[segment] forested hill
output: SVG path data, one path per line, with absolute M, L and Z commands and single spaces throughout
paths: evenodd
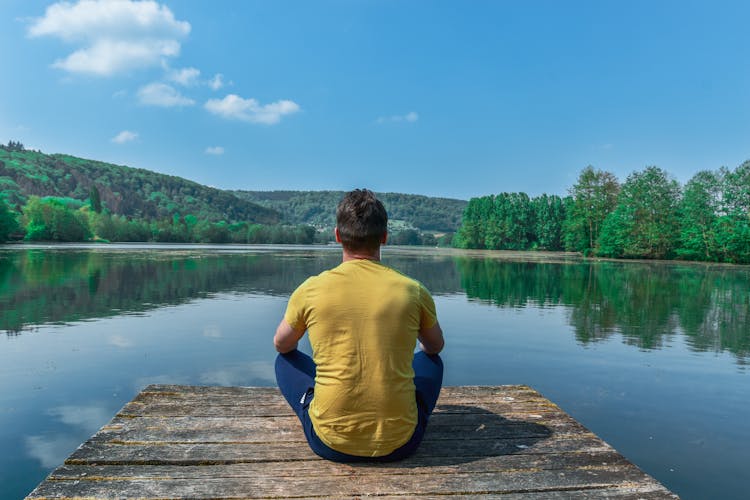
M 29 196 L 73 198 L 79 200 L 89 199 L 95 187 L 103 206 L 112 213 L 142 219 L 160 219 L 178 214 L 182 216 L 190 214 L 202 220 L 215 221 L 238 221 L 271 224 L 281 221 L 279 213 L 245 199 L 240 199 L 230 192 L 205 186 L 179 177 L 60 154 L 46 154 L 36 151 L 26 150 L 19 143 L 16 147 L 0 146 L 0 199 L 14 206 L 21 206 L 26 203 Z
M 285 220 L 294 224 L 308 224 L 320 227 L 335 227 L 335 208 L 345 193 L 342 191 L 233 191 L 238 197 L 280 212 Z M 403 221 L 408 226 L 424 231 L 455 232 L 460 225 L 463 212 L 468 202 L 463 200 L 444 198 L 437 198 L 420 195 L 392 193 L 377 193 L 378 197 L 384 204 L 392 221 Z

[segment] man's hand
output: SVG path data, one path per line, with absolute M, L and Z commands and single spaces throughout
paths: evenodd
M 277 328 L 274 338 L 274 343 L 276 350 L 280 353 L 286 353 L 296 349 L 299 339 L 305 334 L 305 328 L 301 331 L 295 331 L 283 318 L 282 320 Z
M 418 336 L 420 348 L 423 351 L 428 354 L 438 354 L 444 348 L 444 339 L 442 329 L 437 321 L 432 327 L 421 329 Z

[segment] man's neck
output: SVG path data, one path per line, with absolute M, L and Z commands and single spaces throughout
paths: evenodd
M 349 251 L 344 248 L 343 251 L 343 262 L 346 262 L 354 260 L 367 260 L 380 261 L 380 247 L 375 252 L 363 251 Z

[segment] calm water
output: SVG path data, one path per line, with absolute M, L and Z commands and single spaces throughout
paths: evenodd
M 433 292 L 447 341 L 445 385 L 527 384 L 533 386 L 683 498 L 747 498 L 750 430 L 750 268 L 671 264 L 512 261 L 497 254 L 463 255 L 451 252 L 388 249 L 383 254 L 384 262 L 419 279 Z M 142 247 L 0 247 L 0 497 L 21 498 L 147 384 L 274 385 L 271 338 L 291 291 L 306 278 L 340 262 L 338 248 L 186 247 L 164 246 Z

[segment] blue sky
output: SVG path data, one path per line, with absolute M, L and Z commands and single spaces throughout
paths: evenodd
M 95 0 L 60 2 L 28 0 L 3 0 L 0 6 L 0 141 L 17 140 L 48 153 L 64 153 L 176 175 L 217 187 L 232 189 L 348 189 L 365 186 L 375 190 L 462 198 L 502 192 L 565 194 L 586 164 L 615 173 L 620 179 L 649 165 L 661 166 L 683 183 L 700 170 L 736 166 L 750 158 L 750 2 L 704 1 L 359 1 L 163 1 Z

